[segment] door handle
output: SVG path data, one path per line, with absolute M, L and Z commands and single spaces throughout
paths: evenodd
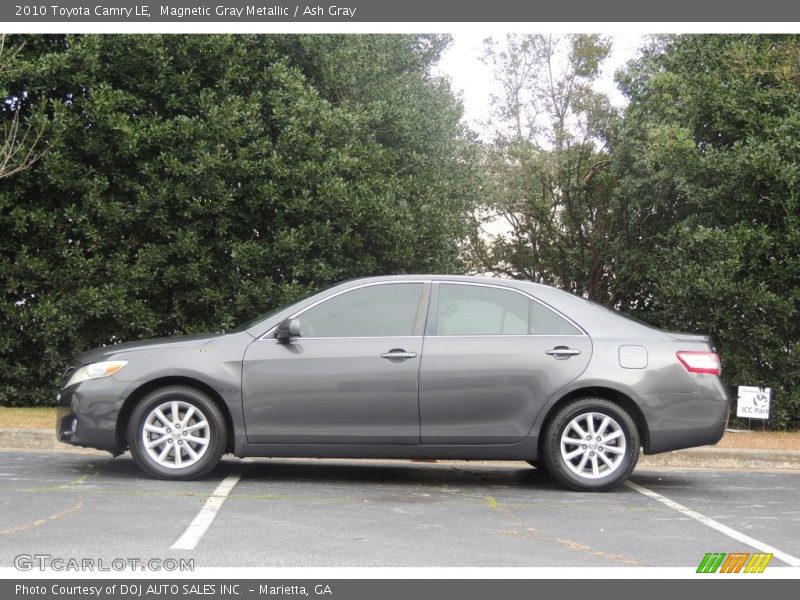
M 395 359 L 404 360 L 416 357 L 418 355 L 414 352 L 407 352 L 402 349 L 393 349 L 388 352 L 381 354 L 380 357 L 386 359 L 392 360 Z
M 561 360 L 566 359 L 574 355 L 578 355 L 582 352 L 577 349 L 573 349 L 563 346 L 558 346 L 550 350 L 545 351 L 546 354 L 554 357 Z

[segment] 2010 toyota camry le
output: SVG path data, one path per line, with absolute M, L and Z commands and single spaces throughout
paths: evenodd
M 227 452 L 239 457 L 291 457 L 522 460 L 547 469 L 558 482 L 579 491 L 604 491 L 620 485 L 634 469 L 641 449 L 647 454 L 716 443 L 725 431 L 730 403 L 720 378 L 721 364 L 709 337 L 658 330 L 561 290 L 530 282 L 467 276 L 409 275 L 352 280 L 253 320 L 231 332 L 122 343 L 81 353 L 67 368 L 58 395 L 57 437 L 65 443 L 107 450 L 116 456 L 128 449 L 140 467 L 155 478 L 190 479 L 207 475 Z

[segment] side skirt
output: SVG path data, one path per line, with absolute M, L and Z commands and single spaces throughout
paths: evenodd
M 503 445 L 424 445 L 324 444 L 237 444 L 234 453 L 238 458 L 251 457 L 316 458 L 374 458 L 397 459 L 431 459 L 496 460 L 536 460 L 537 454 L 538 438 L 531 436 L 515 444 Z

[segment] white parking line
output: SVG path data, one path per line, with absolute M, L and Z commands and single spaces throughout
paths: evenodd
M 193 550 L 210 526 L 225 500 L 241 478 L 241 468 L 237 470 L 222 481 L 206 501 L 204 505 L 184 532 L 170 548 L 174 549 Z
M 771 553 L 776 558 L 791 566 L 796 567 L 800 566 L 800 559 L 720 523 L 659 494 L 630 481 L 626 481 L 625 485 L 636 491 L 665 505 L 711 528 L 716 530 L 733 539 L 765 553 Z

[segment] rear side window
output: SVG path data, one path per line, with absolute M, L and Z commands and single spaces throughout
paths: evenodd
M 529 314 L 531 301 L 526 297 L 513 291 L 481 286 L 450 284 L 441 284 L 439 288 L 436 322 L 436 335 L 446 336 L 461 335 L 528 335 Z
M 301 337 L 391 337 L 412 335 L 423 287 L 423 283 L 398 283 L 367 286 L 343 293 L 306 310 L 298 315 Z
M 565 319 L 550 309 L 536 302 L 532 302 L 531 311 L 531 334 L 536 335 L 581 335 L 581 332 L 573 325 Z

